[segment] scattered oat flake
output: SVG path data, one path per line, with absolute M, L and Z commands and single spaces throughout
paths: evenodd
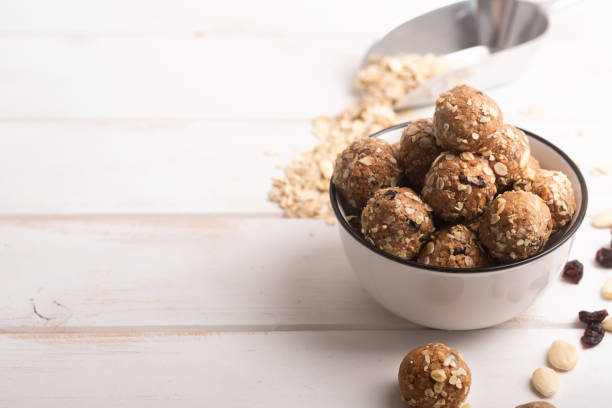
M 264 155 L 270 157 L 276 156 L 279 156 L 280 154 L 279 152 L 271 151 L 266 151 L 265 150 Z
M 612 164 L 603 164 L 591 169 L 590 171 L 590 175 L 594 177 L 604 176 L 612 174 Z
M 536 111 L 536 110 L 535 106 L 529 106 L 529 107 L 525 109 L 521 109 L 520 112 L 523 115 L 530 116 L 528 115 L 533 115 Z
M 347 145 L 356 140 L 398 123 L 398 119 L 393 109 L 394 103 L 409 91 L 448 67 L 448 62 L 442 58 L 427 54 L 408 54 L 382 58 L 369 64 L 357 74 L 357 86 L 364 90 L 357 105 L 349 105 L 336 117 L 322 116 L 314 119 L 312 125 L 312 133 L 318 140 L 318 144 L 311 150 L 302 152 L 289 164 L 279 166 L 283 171 L 282 177 L 273 179 L 268 196 L 269 200 L 278 204 L 283 211 L 284 216 L 292 218 L 323 218 L 328 225 L 336 225 L 337 221 L 332 213 L 329 201 L 329 185 L 336 157 Z

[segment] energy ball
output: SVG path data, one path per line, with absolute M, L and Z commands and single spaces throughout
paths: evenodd
M 522 177 L 524 170 L 529 163 L 530 157 L 530 149 L 528 139 L 524 132 L 508 124 L 504 124 L 500 130 L 483 138 L 483 143 L 478 151 L 482 156 L 488 159 L 493 170 L 496 176 L 496 183 L 498 191 L 504 190 L 510 188 L 514 182 L 518 181 Z
M 363 208 L 371 196 L 379 189 L 398 185 L 400 170 L 392 148 L 386 141 L 376 138 L 363 138 L 352 143 L 342 152 L 337 157 L 332 180 L 341 195 L 351 207 L 358 209 Z
M 535 194 L 523 191 L 508 191 L 494 198 L 486 210 L 479 227 L 479 239 L 488 249 L 491 256 L 504 263 L 512 262 L 527 258 L 536 254 L 542 250 L 547 242 L 552 230 L 552 219 L 549 209 L 542 199 Z
M 463 152 L 456 154 L 445 152 L 438 156 L 427 173 L 422 193 L 423 198 L 433 209 L 436 215 L 442 220 L 453 223 L 462 222 L 468 222 L 482 214 L 496 193 L 495 176 L 487 160 L 470 152 Z
M 362 231 L 365 239 L 383 251 L 406 260 L 414 258 L 434 230 L 434 226 L 431 214 L 431 208 L 425 204 L 415 192 L 409 188 L 392 187 L 378 190 L 368 202 L 361 215 Z
M 412 350 L 404 357 L 399 369 L 398 377 L 400 392 L 403 399 L 414 407 L 421 408 L 459 408 L 467 398 L 471 384 L 471 374 L 470 369 L 457 351 L 441 343 L 432 343 Z
M 459 85 L 440 95 L 436 102 L 433 120 L 435 137 L 443 148 L 449 150 L 468 151 L 477 152 L 487 136 L 501 130 L 503 122 L 503 116 L 502 112 L 494 100 L 482 92 L 465 85 Z
M 548 207 L 552 216 L 553 226 L 552 232 L 554 233 L 571 221 L 576 209 L 576 204 L 574 194 L 571 183 L 565 174 L 559 171 L 555 171 L 542 169 L 537 169 L 532 180 L 522 180 L 515 184 L 515 189 L 534 193 L 544 200 Z
M 440 154 L 442 150 L 438 145 L 433 133 L 433 124 L 432 119 L 421 119 L 413 122 L 404 129 L 401 139 L 398 154 L 398 158 L 400 166 L 404 173 L 404 180 L 410 186 L 418 190 L 422 188 L 426 174 L 435 158 Z
M 444 228 L 436 232 L 428 243 L 424 245 L 418 257 L 418 262 L 427 265 L 455 268 L 464 268 L 483 267 L 488 265 L 488 259 L 486 254 L 478 240 L 476 234 L 470 230 L 467 226 L 460 224 Z
M 530 155 L 527 165 L 523 170 L 520 179 L 523 180 L 534 180 L 536 173 L 541 167 L 539 161 L 532 156 Z

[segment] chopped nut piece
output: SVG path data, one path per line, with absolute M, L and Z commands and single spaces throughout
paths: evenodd
M 547 367 L 543 367 L 535 370 L 532 376 L 532 384 L 535 390 L 542 396 L 548 398 L 553 396 L 557 391 L 559 387 L 560 382 L 557 373 L 553 370 Z
M 605 299 L 610 300 L 612 300 L 612 278 L 609 278 L 604 284 L 602 288 L 602 295 Z
M 562 340 L 555 340 L 552 344 L 548 352 L 548 361 L 553 368 L 563 371 L 568 371 L 574 368 L 578 361 L 578 352 L 574 346 Z

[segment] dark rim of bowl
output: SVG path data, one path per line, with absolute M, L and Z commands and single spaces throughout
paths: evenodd
M 586 183 L 582 174 L 576 165 L 563 151 L 547 140 L 540 136 L 521 128 L 519 128 L 529 136 L 548 146 L 562 157 L 570 166 L 576 175 L 580 185 L 582 196 L 580 211 L 576 216 L 576 220 L 570 228 L 565 231 L 563 236 L 552 246 L 533 256 L 519 261 L 507 264 L 476 268 L 448 268 L 421 264 L 415 261 L 405 260 L 385 252 L 368 242 L 357 234 L 351 227 L 339 208 L 335 187 L 332 181 L 330 181 L 330 199 L 333 210 L 341 226 L 355 239 L 360 243 L 369 249 L 380 255 L 396 262 L 421 269 L 454 274 L 461 273 L 479 273 L 499 271 L 526 264 L 545 256 L 552 252 L 566 242 L 569 238 L 573 236 L 582 223 L 585 215 L 588 202 L 588 195 Z M 412 122 L 406 122 L 381 130 L 368 137 L 378 137 L 385 133 L 397 129 L 405 127 Z

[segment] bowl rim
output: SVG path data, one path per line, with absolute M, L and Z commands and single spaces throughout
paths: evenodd
M 568 155 L 548 140 L 527 130 L 517 127 L 531 137 L 546 145 L 557 153 L 565 160 L 577 177 L 581 190 L 582 196 L 580 210 L 576 216 L 576 220 L 573 224 L 556 243 L 549 248 L 537 254 L 525 259 L 515 262 L 507 264 L 475 268 L 453 268 L 434 266 L 422 264 L 412 260 L 405 260 L 396 256 L 392 255 L 381 250 L 358 235 L 352 228 L 340 210 L 334 183 L 331 179 L 329 188 L 330 200 L 333 211 L 341 227 L 359 243 L 375 253 L 398 263 L 422 270 L 427 270 L 439 273 L 456 275 L 461 274 L 482 274 L 502 271 L 527 264 L 543 257 L 551 253 L 561 246 L 574 235 L 583 222 L 586 212 L 588 201 L 588 194 L 586 182 L 581 172 L 578 167 Z M 408 121 L 383 129 L 367 137 L 379 137 L 388 132 L 408 126 L 413 121 Z

